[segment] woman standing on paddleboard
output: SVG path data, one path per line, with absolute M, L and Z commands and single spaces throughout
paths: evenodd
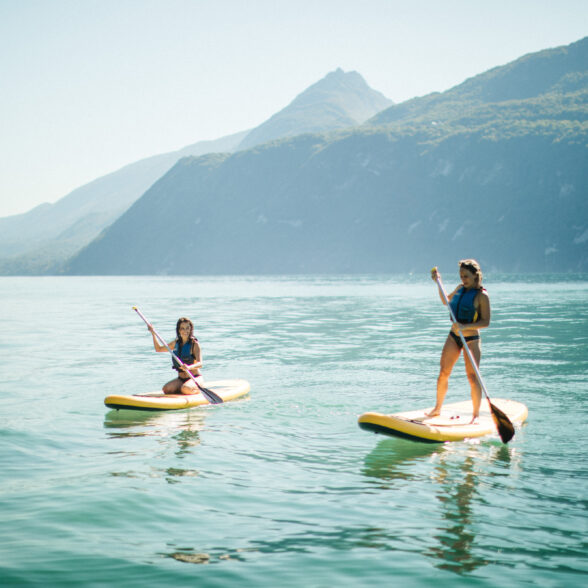
M 437 382 L 437 390 L 436 405 L 426 416 L 432 417 L 440 414 L 443 402 L 447 392 L 449 379 L 453 369 L 462 351 L 463 344 L 459 335 L 460 329 L 478 366 L 480 362 L 481 352 L 481 343 L 479 330 L 489 326 L 491 315 L 490 302 L 487 292 L 482 286 L 482 272 L 476 260 L 468 259 L 459 262 L 461 284 L 448 296 L 449 302 L 457 321 L 452 326 L 443 348 L 440 363 L 440 370 Z M 466 373 L 471 389 L 473 408 L 472 424 L 479 416 L 482 393 L 475 371 L 466 354 L 464 354 Z M 436 267 L 431 272 L 432 279 L 436 281 L 441 277 Z M 441 291 L 439 291 L 440 298 L 445 303 Z
M 182 361 L 198 383 L 198 384 L 203 385 L 203 378 L 200 371 L 202 366 L 201 351 L 200 345 L 197 339 L 193 334 L 194 328 L 192 321 L 184 316 L 178 319 L 176 327 L 176 339 L 168 344 L 178 358 Z M 162 389 L 165 394 L 194 394 L 198 392 L 197 383 L 186 373 L 188 372 L 173 359 L 173 368 L 178 371 L 178 377 L 166 383 Z M 148 325 L 148 330 L 152 333 L 154 347 L 157 352 L 166 352 L 169 350 L 158 341 L 152 325 Z

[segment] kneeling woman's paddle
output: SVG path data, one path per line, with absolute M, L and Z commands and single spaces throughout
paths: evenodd
M 489 404 L 492 417 L 501 438 L 504 443 L 508 443 L 515 434 L 514 427 L 512 423 L 505 413 L 492 404 L 488 395 L 478 367 L 468 346 L 462 331 L 458 328 L 459 335 L 465 351 L 472 365 L 481 388 Z M 452 322 L 458 324 L 443 286 L 440 278 L 437 275 L 435 279 L 442 295 L 443 299 L 449 310 Z
M 164 345 L 180 366 L 186 368 L 185 370 L 201 392 L 204 397 L 212 404 L 224 403 L 221 397 L 211 390 L 203 387 L 199 384 L 193 374 L 188 370 L 186 365 L 181 360 L 174 352 L 157 332 L 137 307 L 132 307 L 145 323 L 149 327 L 151 327 L 152 331 L 155 335 L 162 345 Z

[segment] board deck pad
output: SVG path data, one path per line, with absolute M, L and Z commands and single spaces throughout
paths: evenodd
M 461 441 L 465 439 L 482 437 L 487 435 L 496 434 L 496 428 L 489 407 L 488 402 L 484 399 L 481 406 L 479 419 L 472 425 L 472 401 L 466 401 L 444 405 L 440 416 L 427 417 L 425 413 L 431 411 L 433 407 L 412 411 L 390 414 L 384 414 L 373 412 L 363 413 L 358 420 L 358 424 L 362 429 L 378 433 L 426 442 Z M 521 424 L 527 418 L 528 410 L 524 404 L 512 400 L 502 399 L 493 399 L 492 403 L 506 414 L 513 424 Z
M 210 405 L 209 401 L 201 393 L 185 395 L 181 394 L 165 394 L 161 392 L 153 392 L 144 394 L 128 395 L 121 395 L 115 394 L 107 396 L 104 400 L 106 406 L 113 409 L 140 410 L 179 410 L 199 406 Z M 229 379 L 209 382 L 205 382 L 203 386 L 210 389 L 221 397 L 224 402 L 236 400 L 243 397 L 249 393 L 250 389 L 249 383 L 243 379 Z

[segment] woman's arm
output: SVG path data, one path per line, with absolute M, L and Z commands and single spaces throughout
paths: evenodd
M 436 267 L 431 270 L 431 276 L 434 281 L 439 277 L 438 288 L 438 293 L 441 300 L 444 305 L 446 305 L 446 303 L 441 290 L 441 275 Z M 456 292 L 462 287 L 460 283 L 448 296 L 448 300 L 451 301 Z
M 165 346 L 165 345 L 160 344 L 154 332 L 153 327 L 149 324 L 148 329 L 152 335 L 153 340 L 154 348 L 156 352 L 167 352 L 168 350 Z M 176 341 L 176 339 L 168 344 L 171 349 L 175 348 Z

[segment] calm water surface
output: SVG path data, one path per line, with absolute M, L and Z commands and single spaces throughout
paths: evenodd
M 357 415 L 368 410 L 393 412 L 432 405 L 440 349 L 450 325 L 432 282 L 424 277 L 140 278 L 0 278 L 0 583 L 4 586 L 169 586 L 310 587 L 391 585 L 414 586 L 584 586 L 587 582 L 587 464 L 583 443 L 587 437 L 588 341 L 588 277 L 544 276 L 515 281 L 505 275 L 486 277 L 493 306 L 493 324 L 484 334 L 482 371 L 491 396 L 513 398 L 529 405 L 530 418 L 507 447 L 496 437 L 473 443 L 426 445 L 374 435 L 357 428 Z M 239 376 L 251 382 L 251 399 L 219 406 L 161 414 L 107 410 L 102 401 L 107 394 L 151 392 L 172 376 L 168 356 L 153 352 L 150 335 L 130 307 L 137 305 L 170 340 L 178 316 L 193 317 L 204 353 L 207 380 Z M 451 380 L 448 403 L 470 397 L 461 361 Z

